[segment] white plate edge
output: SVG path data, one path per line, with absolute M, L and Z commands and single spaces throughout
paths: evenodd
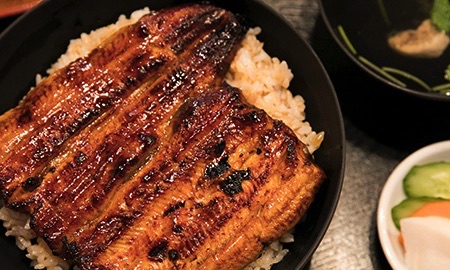
M 443 160 L 441 157 L 444 153 L 448 153 L 447 161 L 450 161 L 450 140 L 447 140 L 431 144 L 419 149 L 411 154 L 398 164 L 388 178 L 382 190 L 378 205 L 377 214 L 377 225 L 378 235 L 382 248 L 391 267 L 396 270 L 406 270 L 402 256 L 400 260 L 394 251 L 400 247 L 394 246 L 391 240 L 391 234 L 398 236 L 399 234 L 391 218 L 391 210 L 393 206 L 401 201 L 406 197 L 403 192 L 402 183 L 403 178 L 414 165 L 419 165 L 427 162 Z M 393 198 L 393 193 L 401 194 L 400 196 Z

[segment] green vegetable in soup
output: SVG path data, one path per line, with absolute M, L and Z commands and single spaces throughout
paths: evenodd
M 449 64 L 445 72 L 444 78 L 449 81 L 450 81 L 450 64 Z
M 434 25 L 440 30 L 446 32 L 448 35 L 450 32 L 450 1 L 448 0 L 435 0 L 431 12 L 431 20 Z

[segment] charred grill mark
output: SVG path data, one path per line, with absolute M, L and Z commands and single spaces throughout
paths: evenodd
M 175 43 L 171 46 L 172 51 L 176 54 L 178 54 L 186 48 L 194 39 L 198 31 L 202 31 L 205 28 L 209 28 L 216 25 L 222 21 L 224 17 L 224 11 L 216 11 L 208 14 L 201 14 L 177 28 L 169 38 L 170 39 L 180 34 L 187 34 L 187 38 Z
M 244 116 L 249 122 L 258 122 L 262 121 L 260 117 L 260 116 L 257 111 L 253 111 L 249 113 Z
M 223 192 L 229 196 L 232 196 L 242 191 L 242 182 L 245 180 L 250 180 L 251 176 L 250 169 L 248 169 L 244 170 L 236 171 L 231 174 L 222 181 L 219 184 L 220 188 Z
M 75 158 L 75 164 L 79 166 L 83 164 L 83 163 L 87 158 L 85 154 L 83 152 L 79 151 Z
M 88 238 L 78 238 L 72 241 L 77 243 L 77 245 L 81 248 L 75 260 L 82 265 L 88 265 L 100 254 L 104 251 L 122 235 L 126 229 L 130 228 L 135 220 L 143 215 L 142 211 L 132 210 L 128 212 L 114 213 L 96 223 L 92 231 L 93 233 L 85 236 Z M 164 193 L 157 185 L 156 192 L 159 193 Z
M 183 231 L 183 227 L 180 225 L 177 224 L 173 226 L 172 231 L 176 234 L 181 234 Z
M 30 177 L 26 179 L 25 182 L 22 183 L 22 188 L 27 191 L 30 192 L 37 188 L 40 184 L 41 182 L 39 178 L 37 177 Z
M 205 58 L 210 58 L 216 64 L 221 62 L 233 55 L 235 50 L 237 50 L 237 47 L 233 47 L 228 45 L 236 43 L 236 40 L 240 40 L 240 36 L 241 36 L 245 33 L 246 29 L 235 22 L 227 24 L 223 30 L 221 31 L 214 44 L 219 45 L 214 47 L 212 46 L 205 46 L 200 50 L 200 55 Z M 224 76 L 227 71 L 223 66 L 218 65 L 214 65 L 215 71 L 220 76 Z M 219 53 L 214 50 L 219 50 Z
M 174 262 L 180 259 L 180 256 L 179 252 L 173 249 L 172 249 L 168 251 L 169 260 L 173 262 Z
M 181 201 L 176 204 L 171 206 L 165 211 L 164 210 L 163 216 L 167 216 L 172 213 L 181 208 L 185 206 L 185 202 L 183 201 Z
M 79 251 L 75 242 L 69 242 L 67 239 L 67 237 L 62 237 L 62 242 L 68 255 L 73 258 L 76 257 Z
M 294 140 L 291 139 L 293 138 L 287 137 L 285 140 L 287 146 L 286 151 L 287 153 L 286 157 L 288 161 L 294 162 L 298 159 L 296 151 L 297 151 L 296 146 Z
M 145 183 L 152 181 L 157 177 L 154 176 L 158 174 L 158 172 L 154 170 L 151 171 L 142 177 L 142 181 Z
M 138 211 L 132 211 L 132 213 L 125 215 L 120 215 L 112 216 L 107 220 L 99 222 L 96 227 L 97 234 L 92 235 L 93 238 L 103 236 L 105 243 L 110 243 L 117 239 L 120 235 L 124 227 L 129 227 L 132 223 L 135 218 L 140 216 L 142 213 Z M 101 246 L 96 246 L 92 253 L 87 256 L 80 256 L 83 252 L 86 247 L 77 243 L 76 241 L 70 241 L 77 244 L 78 250 L 77 255 L 74 259 L 80 262 L 85 260 L 87 264 L 91 258 L 96 254 L 105 250 L 108 246 L 108 244 Z M 63 250 L 63 254 L 69 251 L 67 250 Z
M 131 167 L 137 164 L 139 160 L 137 157 L 131 157 L 133 158 L 129 158 L 122 160 L 118 159 L 120 160 L 115 166 L 115 168 L 113 172 L 115 178 L 116 177 L 120 177 L 120 178 L 124 177 L 126 173 L 130 168 Z
M 164 240 L 160 240 L 162 241 L 157 242 L 150 250 L 148 254 L 148 258 L 152 261 L 161 262 L 165 259 L 168 245 L 168 242 Z
M 172 122 L 172 132 L 177 134 L 182 127 L 187 128 L 189 128 L 189 122 L 185 119 L 187 119 L 194 114 L 195 109 L 198 105 L 198 101 L 192 98 L 184 102 L 177 111 L 175 115 L 174 119 Z
M 177 219 L 183 220 L 183 234 L 179 234 L 175 233 L 170 235 L 167 240 L 172 248 L 178 252 L 178 260 L 185 260 L 189 261 L 198 259 L 201 261 L 203 257 L 197 258 L 197 256 L 208 256 L 198 254 L 202 248 L 211 249 L 211 253 L 215 250 L 215 246 L 218 242 L 214 240 L 209 245 L 205 246 L 206 242 L 215 239 L 216 233 L 220 231 L 223 227 L 233 216 L 233 211 L 239 210 L 231 204 L 227 203 L 228 200 L 224 197 L 220 198 L 216 197 L 209 202 L 205 207 L 199 208 L 195 207 L 188 209 L 184 208 L 177 216 Z M 191 216 L 195 216 L 198 218 L 194 221 L 188 218 Z M 206 223 L 207 229 L 201 226 Z
M 209 179 L 211 179 L 219 177 L 225 173 L 230 167 L 230 165 L 228 162 L 228 158 L 229 157 L 225 156 L 216 163 L 212 163 L 207 166 L 205 170 L 205 177 Z
M 211 7 L 207 7 L 207 12 L 198 14 L 196 14 L 190 18 L 185 20 L 179 25 L 176 26 L 173 30 L 165 39 L 166 42 L 169 42 L 178 36 L 183 35 L 184 35 L 188 32 L 189 32 L 196 28 L 192 26 L 195 24 L 195 23 L 199 23 L 199 21 L 203 16 L 208 16 L 210 11 L 215 8 Z M 200 21 L 201 24 L 204 21 Z
M 218 158 L 221 154 L 222 155 L 226 148 L 226 142 L 223 140 L 221 141 L 214 146 L 214 153 Z
M 197 202 L 199 203 L 195 203 L 194 206 L 194 208 L 199 209 L 203 207 L 204 206 L 203 203 Z
M 240 120 L 241 125 L 255 126 L 259 127 L 263 127 L 266 125 L 267 121 L 267 114 L 262 110 L 256 110 L 254 109 L 250 111 L 250 112 L 242 114 L 238 114 L 233 117 L 235 117 Z M 237 110 L 241 111 L 241 109 L 237 108 Z
M 138 136 L 141 142 L 142 142 L 148 147 L 152 145 L 156 142 L 156 137 L 151 134 L 147 133 L 139 133 Z
M 127 76 L 126 78 L 125 85 L 127 87 L 132 87 L 136 85 L 137 81 L 137 79 L 136 78 L 131 76 Z
M 189 32 L 196 29 L 199 25 L 203 25 L 205 21 L 205 17 L 211 16 L 211 11 L 215 10 L 215 8 L 211 6 L 210 7 L 206 7 L 206 12 L 198 14 L 196 14 L 192 17 L 186 20 L 176 27 L 173 30 L 165 39 L 166 42 L 169 42 L 175 38 L 181 35 L 185 35 Z
M 148 62 L 138 66 L 137 71 L 138 69 L 138 73 L 136 77 L 132 77 L 131 81 L 129 76 L 125 81 L 125 85 L 132 86 L 136 84 L 136 83 L 145 79 L 146 75 L 150 73 L 158 70 L 162 67 L 169 61 L 168 57 L 167 57 L 163 55 L 159 58 L 154 59 Z M 145 61 L 145 58 L 142 60 Z
M 72 128 L 70 132 L 68 132 L 72 134 L 83 125 L 87 123 L 96 116 L 99 115 L 100 111 L 99 109 L 100 108 L 105 108 L 109 107 L 112 103 L 108 100 L 103 99 L 105 98 L 99 98 L 97 103 L 95 107 L 99 107 L 99 108 L 91 109 L 86 110 L 77 121 L 69 124 L 70 125 L 68 126 Z
M 233 99 L 236 90 L 232 88 L 224 87 L 216 91 L 210 91 L 210 95 L 203 95 L 199 97 L 193 98 L 185 102 L 175 114 L 172 123 L 172 133 L 179 133 L 180 138 L 176 143 L 179 149 L 185 149 L 189 148 L 189 145 L 196 142 L 193 138 L 200 136 L 199 134 L 206 133 L 211 129 L 213 123 L 221 121 L 232 108 L 232 107 L 237 101 Z M 176 159 L 183 159 L 181 150 L 176 156 Z M 210 108 L 207 110 L 204 108 Z
M 21 126 L 27 124 L 32 121 L 32 114 L 30 110 L 29 109 L 25 109 L 20 115 L 18 118 L 18 125 Z
M 180 66 L 176 68 L 167 85 L 164 85 L 160 88 L 163 90 L 164 94 L 169 95 L 175 92 L 187 82 L 190 76 L 193 76 L 192 71 L 190 70 L 185 69 L 181 66 Z
M 255 151 L 257 155 L 260 155 L 262 152 L 263 151 L 259 148 L 258 147 Z
M 148 37 L 151 33 L 151 31 L 146 23 L 142 21 L 141 20 L 138 24 L 137 29 L 138 29 L 137 34 L 140 38 L 144 38 Z

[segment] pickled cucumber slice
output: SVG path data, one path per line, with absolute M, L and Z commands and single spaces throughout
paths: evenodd
M 450 162 L 435 162 L 413 167 L 403 181 L 403 186 L 406 196 L 412 198 L 428 197 L 435 198 L 450 199 Z
M 400 230 L 400 221 L 401 219 L 409 217 L 423 206 L 428 203 L 437 201 L 441 201 L 441 199 L 429 198 L 407 198 L 394 207 L 392 208 L 391 213 L 393 221 L 398 230 L 399 228 Z

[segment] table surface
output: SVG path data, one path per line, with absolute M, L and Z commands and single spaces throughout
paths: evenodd
M 346 137 L 346 167 L 343 187 L 339 203 L 332 221 L 326 234 L 306 269 L 390 269 L 382 250 L 378 238 L 376 223 L 377 203 L 383 186 L 390 173 L 401 160 L 420 147 L 439 141 L 448 139 L 450 124 L 450 104 L 433 102 L 404 95 L 371 78 L 365 73 L 357 68 L 339 48 L 330 35 L 321 16 L 318 0 L 263 0 L 280 13 L 314 49 L 328 72 L 335 88 L 344 117 Z M 0 19 L 0 31 L 4 30 L 16 17 Z

